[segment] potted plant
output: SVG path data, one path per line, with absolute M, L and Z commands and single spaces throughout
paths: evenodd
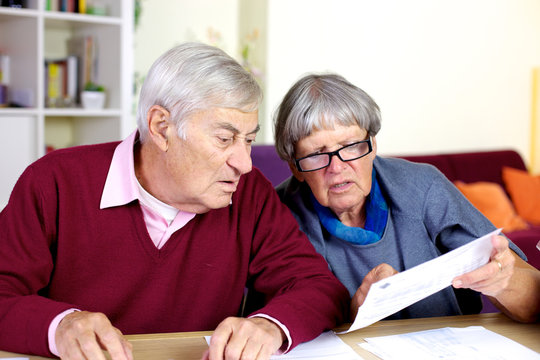
M 104 86 L 91 82 L 85 84 L 84 90 L 81 93 L 81 101 L 83 108 L 88 109 L 103 109 L 105 102 L 105 90 Z

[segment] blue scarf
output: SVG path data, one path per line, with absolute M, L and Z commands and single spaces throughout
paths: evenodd
M 388 206 L 381 192 L 378 182 L 377 182 L 375 169 L 373 167 L 372 178 L 372 184 L 370 193 L 366 199 L 366 220 L 364 228 L 346 226 L 337 218 L 331 210 L 323 206 L 317 201 L 311 192 L 311 199 L 320 221 L 326 230 L 334 236 L 354 244 L 363 245 L 371 244 L 380 240 L 386 226 L 388 211 Z

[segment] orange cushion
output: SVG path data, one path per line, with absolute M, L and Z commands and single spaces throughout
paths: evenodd
M 511 231 L 525 229 L 529 226 L 516 212 L 510 200 L 503 189 L 499 184 L 490 182 L 485 182 L 465 183 L 457 180 L 454 184 L 474 206 L 498 228 L 502 228 L 506 231 Z
M 508 167 L 503 167 L 502 172 L 503 180 L 517 212 L 522 218 L 536 225 L 540 225 L 540 175 L 534 176 L 525 171 Z

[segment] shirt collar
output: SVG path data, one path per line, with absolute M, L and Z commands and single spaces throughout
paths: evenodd
M 138 134 L 136 129 L 125 139 L 115 149 L 101 198 L 100 209 L 124 205 L 134 200 L 139 199 L 140 195 L 134 169 L 134 144 Z

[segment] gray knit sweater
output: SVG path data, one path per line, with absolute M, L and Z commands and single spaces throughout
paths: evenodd
M 360 285 L 364 276 L 374 267 L 384 262 L 389 264 L 398 271 L 403 271 L 441 255 L 496 229 L 480 212 L 476 210 L 442 173 L 431 165 L 414 163 L 401 159 L 376 157 L 374 162 L 378 182 L 389 209 L 387 224 L 381 240 L 370 245 L 356 245 L 335 237 L 327 232 L 321 224 L 310 199 L 310 190 L 307 184 L 298 182 L 295 178 L 291 177 L 277 187 L 278 194 L 283 202 L 288 206 L 316 249 L 327 261 L 330 268 L 347 288 L 352 296 Z M 393 319 L 452 315 L 478 313 L 482 308 L 480 293 L 469 290 L 448 287 L 389 317 Z M 510 241 L 510 246 L 521 258 L 526 259 L 522 251 Z

